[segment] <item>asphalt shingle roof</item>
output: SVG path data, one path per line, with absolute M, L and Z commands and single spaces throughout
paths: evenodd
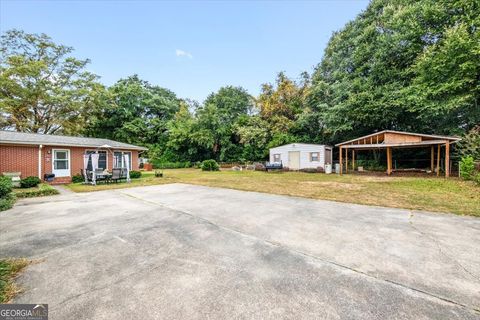
M 107 139 L 96 138 L 78 137 L 70 136 L 52 135 L 44 134 L 26 133 L 10 131 L 4 131 L 0 130 L 0 143 L 15 144 L 51 145 L 62 146 L 94 147 L 96 148 L 107 145 L 112 148 L 136 150 L 147 150 L 147 148 L 143 147 L 115 141 Z

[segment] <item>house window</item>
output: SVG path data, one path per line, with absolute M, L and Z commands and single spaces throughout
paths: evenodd
M 123 152 L 118 151 L 114 152 L 114 168 L 127 168 L 127 164 L 130 171 L 132 168 L 132 161 L 131 152 Z M 123 155 L 124 155 L 127 154 L 128 156 L 127 162 L 126 164 L 125 159 Z
M 69 161 L 68 150 L 54 150 L 53 155 L 53 162 L 54 170 L 68 170 L 69 168 Z
M 279 154 L 274 154 L 273 157 L 273 162 L 281 162 L 281 155 Z
M 310 155 L 310 161 L 313 162 L 318 162 L 319 160 L 319 152 L 311 152 Z
M 107 152 L 105 151 L 98 151 L 99 156 L 98 165 L 98 169 L 106 170 L 107 168 Z M 92 169 L 92 162 L 90 157 L 88 162 L 87 169 L 87 170 L 91 171 Z M 92 154 L 98 152 L 96 151 L 86 151 L 86 154 Z

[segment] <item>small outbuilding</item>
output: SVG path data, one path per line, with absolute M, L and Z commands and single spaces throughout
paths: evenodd
M 352 170 L 355 170 L 355 153 L 365 150 L 386 150 L 387 166 L 387 176 L 393 172 L 392 163 L 392 149 L 420 148 L 430 149 L 430 168 L 432 172 L 436 172 L 438 177 L 440 170 L 440 163 L 441 153 L 444 153 L 445 169 L 445 176 L 449 178 L 451 165 L 450 160 L 450 145 L 457 142 L 462 139 L 456 137 L 448 136 L 426 134 L 389 130 L 385 130 L 340 143 L 335 146 L 339 147 L 339 155 L 340 173 L 348 172 L 350 164 Z
M 270 149 L 270 163 L 282 163 L 283 166 L 291 170 L 297 170 L 311 168 L 320 168 L 324 170 L 326 164 L 332 164 L 332 147 L 324 145 L 299 143 L 288 144 L 280 146 Z

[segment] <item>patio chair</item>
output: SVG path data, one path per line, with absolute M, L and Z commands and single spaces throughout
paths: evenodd
M 120 168 L 113 168 L 112 171 L 112 175 L 110 179 L 110 180 L 115 182 L 116 184 L 120 179 L 121 181 L 122 175 L 122 169 Z
M 127 170 L 125 168 L 121 168 L 121 179 L 122 179 L 126 180 L 127 178 Z
M 87 171 L 87 181 L 90 182 L 92 181 L 92 178 L 91 173 L 90 175 Z M 83 169 L 81 169 L 80 172 L 83 179 L 84 182 L 85 180 L 85 174 Z

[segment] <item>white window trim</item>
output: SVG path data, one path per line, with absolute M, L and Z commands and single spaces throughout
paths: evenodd
M 277 154 L 273 154 L 273 162 L 277 162 L 275 155 L 276 157 L 278 154 L 278 161 L 281 161 L 281 153 L 275 153 Z
M 52 172 L 56 171 L 55 170 L 54 166 L 55 162 L 55 152 L 58 151 L 66 151 L 68 155 L 68 169 L 69 173 L 68 177 L 71 177 L 71 150 L 69 149 L 52 149 L 52 155 L 51 153 L 52 163 Z
M 133 155 L 132 151 L 115 150 L 113 152 L 113 157 L 115 158 L 115 152 L 119 152 L 122 153 L 122 157 L 123 159 L 123 154 L 125 153 L 129 153 L 130 155 L 130 164 L 129 162 L 130 167 L 129 170 L 131 171 L 133 167 L 133 162 L 132 153 Z M 113 159 L 114 162 L 116 160 L 114 159 Z M 112 165 L 113 167 L 113 163 L 112 161 Z
M 310 155 L 309 159 L 310 157 L 310 162 L 320 162 L 320 152 L 310 152 L 309 157 Z M 313 155 L 311 154 L 313 154 L 316 153 L 317 155 L 317 160 L 313 160 Z
M 85 153 L 90 152 L 105 152 L 106 156 L 106 169 L 104 170 L 108 170 L 109 165 L 108 158 L 108 151 L 106 150 L 97 150 L 87 149 L 86 148 Z

